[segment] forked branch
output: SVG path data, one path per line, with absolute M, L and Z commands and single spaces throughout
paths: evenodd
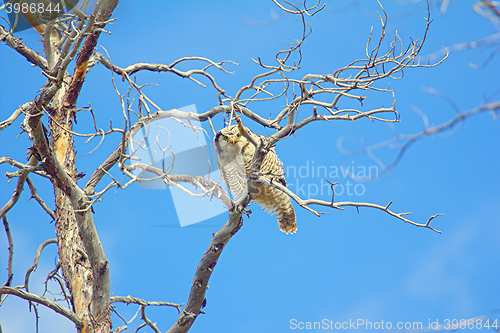
M 423 224 L 415 222 L 405 217 L 406 216 L 412 214 L 408 212 L 402 213 L 397 213 L 390 210 L 389 207 L 392 203 L 392 201 L 385 206 L 371 203 L 355 202 L 334 202 L 334 198 L 332 194 L 332 201 L 327 201 L 315 199 L 302 199 L 287 187 L 278 182 L 274 182 L 264 177 L 260 177 L 259 181 L 269 186 L 272 186 L 280 190 L 285 193 L 302 207 L 318 216 L 321 214 L 327 214 L 318 212 L 308 206 L 317 205 L 343 210 L 343 207 L 356 207 L 359 212 L 359 207 L 374 208 L 382 211 L 406 223 L 412 224 L 417 227 L 422 227 L 430 229 L 441 234 L 441 231 L 435 229 L 429 225 L 432 220 L 438 216 L 441 216 L 445 214 L 436 214 L 432 216 Z M 332 191 L 334 185 L 332 183 Z

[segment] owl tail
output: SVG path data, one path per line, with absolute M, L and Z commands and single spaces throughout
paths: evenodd
M 278 221 L 279 229 L 287 234 L 292 234 L 296 232 L 297 228 L 295 212 L 291 203 L 289 202 L 288 201 L 289 207 L 279 214 L 278 219 Z

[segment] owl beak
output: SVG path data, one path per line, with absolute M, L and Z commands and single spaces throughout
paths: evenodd
M 230 142 L 233 144 L 237 143 L 236 142 L 236 141 L 233 137 L 233 140 L 232 138 Z

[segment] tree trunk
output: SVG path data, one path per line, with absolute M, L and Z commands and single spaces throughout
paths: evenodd
M 97 314 L 91 312 L 94 286 L 95 280 L 89 258 L 92 254 L 85 248 L 74 211 L 71 198 L 54 184 L 56 207 L 56 232 L 58 241 L 60 261 L 66 283 L 71 295 L 71 302 L 74 312 L 81 318 L 83 325 L 79 332 L 111 332 L 109 305 L 108 299 L 108 309 Z M 76 183 L 77 179 L 77 172 L 75 162 L 75 155 L 73 138 L 71 133 L 73 126 L 73 115 L 74 109 L 64 104 L 64 98 L 58 98 L 62 92 L 56 95 L 53 101 L 52 115 L 53 119 L 50 131 L 50 146 L 57 160 L 67 173 Z

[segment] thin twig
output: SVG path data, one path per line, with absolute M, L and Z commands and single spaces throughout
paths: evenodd
M 7 270 L 8 274 L 7 275 L 7 280 L 4 284 L 4 286 L 10 286 L 12 282 L 13 274 L 13 262 L 14 246 L 12 236 L 10 230 L 10 229 L 6 215 L 3 215 L 2 218 L 3 224 L 6 232 L 8 243 L 8 250 L 9 252 Z
M 24 187 L 24 183 L 29 173 L 26 169 L 19 170 L 20 174 L 16 184 L 16 186 L 12 195 L 8 202 L 0 209 L 0 217 L 5 215 L 17 202 L 22 192 Z M 32 155 L 27 165 L 28 168 L 36 166 L 38 159 L 33 155 Z
M 54 211 L 50 209 L 47 205 L 41 198 L 38 194 L 35 187 L 33 183 L 29 177 L 27 177 L 26 182 L 28 183 L 31 193 L 31 198 L 34 198 L 47 213 L 51 216 L 55 222 L 56 218 Z
M 32 266 L 28 269 L 26 274 L 25 277 L 24 286 L 23 286 L 29 293 L 29 279 L 32 272 L 37 269 L 38 262 L 42 252 L 45 247 L 51 244 L 57 244 L 57 239 L 53 238 L 55 239 L 49 239 L 45 241 L 40 244 L 35 255 L 34 261 Z

